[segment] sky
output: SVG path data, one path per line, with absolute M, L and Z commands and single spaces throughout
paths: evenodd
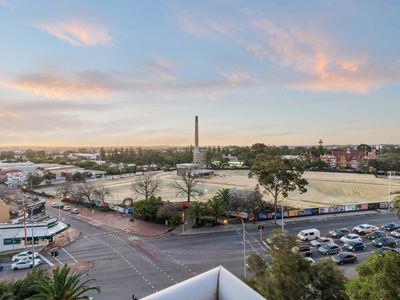
M 243 1 L 237 0 L 170 1 L 90 0 L 0 0 L 0 146 L 126 146 L 189 145 L 194 143 L 194 116 L 199 115 L 201 145 L 249 145 L 259 142 L 271 145 L 316 145 L 320 138 L 327 144 L 400 143 L 399 117 L 400 103 L 400 1 L 338 0 Z

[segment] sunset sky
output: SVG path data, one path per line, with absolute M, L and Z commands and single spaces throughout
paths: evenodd
M 19 0 L 0 0 L 0 145 L 64 146 L 157 145 L 188 145 L 194 142 L 194 116 L 198 114 L 200 123 L 200 144 L 205 145 L 250 145 L 254 143 L 299 145 L 314 144 L 321 138 L 327 144 L 400 143 L 399 117 L 400 107 L 400 1 L 309 1 L 240 1 L 236 0 L 182 1 Z

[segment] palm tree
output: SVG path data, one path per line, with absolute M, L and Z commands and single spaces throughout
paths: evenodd
M 206 205 L 203 203 L 199 201 L 192 201 L 190 205 L 187 210 L 187 215 L 194 220 L 194 226 L 200 226 L 204 217 L 206 213 Z
M 396 211 L 399 218 L 400 216 L 400 191 L 396 191 L 391 193 L 392 195 L 396 195 L 392 200 L 392 209 Z
M 93 290 L 100 292 L 100 287 L 87 285 L 95 279 L 91 279 L 81 282 L 84 273 L 80 272 L 72 274 L 70 274 L 70 269 L 66 264 L 60 269 L 58 266 L 53 272 L 53 278 L 47 279 L 40 279 L 34 288 L 40 292 L 29 299 L 54 300 L 74 300 L 89 299 L 89 297 L 85 295 L 88 291 Z
M 219 189 L 214 197 L 224 201 L 227 205 L 232 196 L 232 191 L 231 193 L 230 189 L 224 188 L 226 189 Z
M 208 199 L 207 206 L 210 214 L 213 218 L 213 220 L 214 224 L 218 224 L 218 220 L 219 218 L 227 216 L 227 204 L 224 200 L 220 198 L 215 197 L 209 200 Z

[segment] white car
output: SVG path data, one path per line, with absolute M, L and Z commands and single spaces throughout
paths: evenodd
M 345 243 L 347 243 L 351 241 L 357 242 L 361 242 L 362 241 L 361 237 L 357 234 L 348 234 L 340 238 L 340 242 Z
M 63 209 L 65 211 L 70 211 L 71 210 L 70 206 L 66 205 L 68 206 L 64 206 Z
M 315 260 L 313 258 L 309 257 L 305 257 L 305 259 L 310 265 L 314 265 L 315 264 Z
M 31 268 L 33 267 L 33 263 L 32 259 L 23 259 L 25 260 L 20 260 L 15 262 L 11 265 L 11 269 L 14 270 L 24 269 Z M 34 259 L 35 267 L 40 265 L 42 261 L 38 258 L 36 258 Z
M 333 239 L 325 237 L 317 237 L 316 239 L 311 241 L 311 246 L 319 248 L 320 246 L 331 243 L 334 243 Z
M 358 234 L 366 234 L 379 229 L 378 227 L 370 224 L 360 224 L 360 225 L 353 227 L 353 231 L 357 233 Z
M 13 262 L 22 260 L 31 259 L 32 259 L 32 251 L 23 251 L 13 256 L 12 259 Z M 36 251 L 34 254 L 34 258 L 37 258 L 39 254 Z

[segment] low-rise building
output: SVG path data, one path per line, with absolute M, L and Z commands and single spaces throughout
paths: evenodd
M 26 226 L 20 218 L 18 223 L 6 223 L 0 224 L 0 253 L 5 252 L 10 252 L 25 249 L 32 246 L 32 239 L 34 242 L 34 247 L 42 247 L 48 245 L 53 239 L 53 237 L 68 228 L 67 225 L 53 218 L 48 218 L 47 220 L 36 222 L 28 220 Z

